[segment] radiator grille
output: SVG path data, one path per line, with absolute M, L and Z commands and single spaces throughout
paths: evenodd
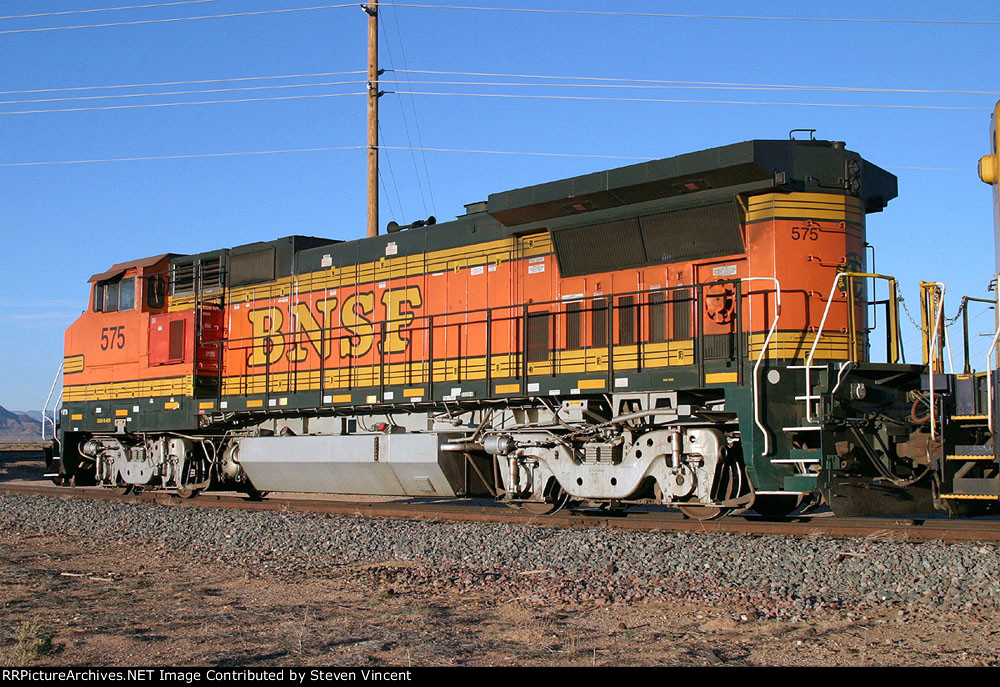
M 265 249 L 248 253 L 230 256 L 229 273 L 229 283 L 231 287 L 269 281 L 275 279 L 275 250 L 273 246 Z
M 553 230 L 552 235 L 562 276 L 575 276 L 653 264 L 675 262 L 737 254 L 744 252 L 740 226 L 740 212 L 735 202 L 728 201 L 699 207 L 673 210 L 644 216 Z

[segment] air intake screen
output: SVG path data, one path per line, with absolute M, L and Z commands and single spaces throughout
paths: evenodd
M 174 295 L 188 295 L 194 292 L 194 263 L 185 263 L 183 264 L 173 264 L 171 267 L 171 293 Z
M 210 293 L 216 291 L 222 287 L 223 283 L 222 257 L 218 257 L 208 258 L 200 260 L 201 272 L 201 282 L 200 286 L 203 293 Z
M 740 217 L 736 203 L 727 201 L 706 206 L 674 210 L 645 216 L 553 231 L 552 233 L 562 276 L 574 276 L 660 263 L 675 262 L 743 253 L 744 249 L 740 231 Z
M 645 263 L 646 261 L 638 218 L 579 227 L 553 232 L 557 254 L 563 276 L 569 276 L 621 269 Z
M 639 218 L 648 261 L 652 263 L 678 261 L 742 253 L 744 249 L 740 231 L 739 217 L 735 203 L 727 202 L 707 206 L 678 210 Z
M 275 276 L 275 252 L 274 247 L 269 247 L 263 250 L 242 254 L 230 256 L 229 266 L 230 276 L 229 283 L 231 287 L 274 280 Z

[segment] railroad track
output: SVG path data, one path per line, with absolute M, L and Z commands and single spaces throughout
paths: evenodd
M 544 517 L 493 505 L 472 505 L 452 502 L 400 501 L 363 502 L 275 496 L 255 502 L 242 495 L 229 493 L 204 493 L 190 499 L 183 499 L 172 493 L 155 491 L 123 496 L 98 488 L 70 488 L 27 483 L 0 483 L 0 493 L 63 498 L 164 505 L 174 507 L 216 508 L 331 514 L 367 517 L 383 517 L 435 521 L 515 523 L 564 528 L 612 528 L 672 532 L 734 533 L 756 535 L 824 536 L 838 538 L 863 538 L 918 542 L 930 540 L 1000 542 L 1000 520 L 956 520 L 940 518 L 846 518 L 827 514 L 798 516 L 778 521 L 763 519 L 754 515 L 732 516 L 716 521 L 695 521 L 674 512 L 628 512 L 624 514 L 611 514 L 601 511 L 563 511 Z

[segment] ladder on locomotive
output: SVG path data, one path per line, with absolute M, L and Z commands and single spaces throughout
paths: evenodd
M 196 264 L 195 283 L 195 396 L 202 399 L 213 399 L 217 408 L 222 392 L 224 334 L 222 318 L 225 305 L 225 289 L 226 277 L 221 258 L 208 263 L 199 259 Z M 208 374 L 198 374 L 203 370 Z
M 971 501 L 1000 499 L 1000 470 L 992 443 L 993 433 L 990 429 L 990 414 L 985 411 L 987 391 L 986 384 L 987 374 L 955 375 L 955 401 L 945 417 L 945 431 L 943 435 L 943 461 L 940 467 L 943 490 L 941 497 L 946 500 Z
M 821 320 L 804 365 L 789 365 L 788 369 L 805 370 L 805 392 L 794 397 L 804 411 L 799 415 L 804 421 L 800 424 L 782 427 L 783 432 L 790 435 L 808 435 L 803 433 L 819 433 L 823 429 L 820 405 L 822 396 L 819 390 L 829 387 L 830 374 L 834 371 L 830 363 L 815 364 L 816 353 L 835 298 L 841 291 L 845 294 L 848 322 L 847 348 L 849 359 L 840 363 L 836 368 L 836 383 L 830 391 L 830 395 L 837 393 L 860 356 L 869 331 L 865 329 L 863 338 L 856 319 L 855 308 L 858 303 L 854 285 L 856 279 L 886 280 L 888 284 L 888 296 L 885 301 L 873 301 L 866 304 L 871 306 L 886 305 L 886 356 L 889 362 L 897 362 L 899 357 L 898 312 L 898 300 L 896 280 L 892 277 L 875 273 L 842 271 L 834 275 Z M 822 463 L 818 438 L 808 446 L 792 450 L 787 458 L 771 458 L 773 464 L 795 464 L 801 473 L 809 473 L 809 466 Z M 814 376 L 814 372 L 826 373 Z M 843 289 L 838 288 L 842 282 Z
M 965 297 L 962 304 L 965 366 L 962 374 L 954 375 L 952 397 L 944 417 L 942 460 L 939 469 L 939 477 L 942 488 L 941 498 L 947 502 L 952 511 L 975 512 L 973 505 L 1000 501 L 1000 454 L 994 444 L 995 424 L 998 418 L 994 417 L 996 374 L 992 368 L 1000 332 L 1000 325 L 995 331 L 986 359 L 986 372 L 977 373 L 972 370 L 969 361 L 968 303 L 972 301 L 994 303 L 990 300 Z
M 782 431 L 788 435 L 801 435 L 805 433 L 816 433 L 816 440 L 808 443 L 817 445 L 790 449 L 788 457 L 773 458 L 769 461 L 773 464 L 785 464 L 796 465 L 800 474 L 810 474 L 809 466 L 821 464 L 821 454 L 818 433 L 822 431 L 822 424 L 811 424 L 813 419 L 818 418 L 821 395 L 815 392 L 825 384 L 825 375 L 812 376 L 812 371 L 829 372 L 830 364 L 811 364 L 811 357 L 805 365 L 789 365 L 788 369 L 807 371 L 808 387 L 805 394 L 794 396 L 795 401 L 801 406 L 802 410 L 799 416 L 807 423 L 790 426 L 783 426 Z

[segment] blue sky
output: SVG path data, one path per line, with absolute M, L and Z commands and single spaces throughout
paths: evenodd
M 898 276 L 914 313 L 919 279 L 946 281 L 953 315 L 961 294 L 983 296 L 994 269 L 990 190 L 975 176 L 976 161 L 987 152 L 989 115 L 1000 91 L 1000 66 L 992 56 L 1000 16 L 997 2 L 787 2 L 487 0 L 494 7 L 735 16 L 891 20 L 886 22 L 664 17 L 482 11 L 383 6 L 381 60 L 384 74 L 381 129 L 385 146 L 569 154 L 564 157 L 400 150 L 383 151 L 382 221 L 408 222 L 432 214 L 445 221 L 494 192 L 633 162 L 580 156 L 663 157 L 754 138 L 784 138 L 792 128 L 816 128 L 818 137 L 839 140 L 899 176 L 900 195 L 882 214 L 869 217 L 869 241 L 876 245 L 878 270 Z M 20 18 L 15 15 L 124 6 L 123 0 L 2 0 L 0 9 L 0 228 L 8 249 L 0 255 L 0 405 L 16 409 L 40 408 L 62 356 L 62 331 L 87 304 L 87 278 L 113 263 L 165 252 L 190 253 L 293 234 L 354 238 L 365 232 L 365 101 L 361 74 L 333 74 L 365 70 L 366 19 L 359 7 L 50 31 L 32 29 L 311 7 L 334 3 L 287 0 L 219 0 L 139 9 Z M 588 99 L 542 99 L 399 94 L 404 91 L 574 96 Z M 621 79 L 742 84 L 724 87 L 626 82 Z M 191 157 L 73 164 L 21 165 L 25 163 L 195 156 Z M 350 149 L 209 157 L 204 155 L 342 147 Z M 918 351 L 919 334 L 907 323 L 905 343 L 912 358 Z M 166 103 L 265 98 L 254 102 L 161 106 Z M 986 310 L 973 312 L 976 333 L 992 326 Z M 821 87 L 827 90 L 749 88 L 750 84 Z M 989 342 L 978 336 L 974 345 L 981 360 Z M 95 86 L 136 86 L 94 90 L 52 90 Z M 408 69 L 465 74 L 403 74 Z M 960 328 L 952 331 L 960 365 Z M 598 77 L 612 81 L 574 81 L 568 77 Z M 528 75 L 483 77 L 471 73 Z

